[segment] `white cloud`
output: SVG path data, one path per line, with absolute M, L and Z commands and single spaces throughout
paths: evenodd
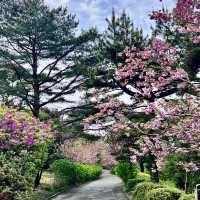
M 45 0 L 47 4 L 51 7 L 56 7 L 60 5 L 68 5 L 70 12 L 76 14 L 78 19 L 79 19 L 81 28 L 88 28 L 92 26 L 97 26 L 101 31 L 105 29 L 106 24 L 105 19 L 111 15 L 112 8 L 113 6 L 118 14 L 122 12 L 125 9 L 130 16 L 134 21 L 137 27 L 142 27 L 145 33 L 148 33 L 153 22 L 149 19 L 149 15 L 153 9 L 154 10 L 160 9 L 163 5 L 167 7 L 171 10 L 175 4 L 175 0 L 165 0 L 163 4 L 158 0 Z
M 52 8 L 57 7 L 63 5 L 68 5 L 68 4 L 70 0 L 45 0 L 45 4 L 46 3 Z

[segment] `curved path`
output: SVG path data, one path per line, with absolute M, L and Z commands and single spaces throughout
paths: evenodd
M 78 188 L 73 189 L 68 193 L 60 195 L 53 199 L 54 200 L 127 200 L 126 196 L 123 192 L 122 187 L 123 189 L 123 185 L 120 179 L 120 178 L 110 174 L 110 172 L 106 170 L 104 170 L 102 175 L 100 179 L 97 180 L 83 185 Z

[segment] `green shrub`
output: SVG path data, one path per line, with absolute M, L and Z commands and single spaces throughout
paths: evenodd
M 151 182 L 141 182 L 143 183 L 138 183 L 135 188 L 135 189 L 132 194 L 133 198 L 133 200 L 150 200 L 147 197 L 147 193 L 153 189 L 159 188 L 161 186 L 156 184 L 155 184 Z
M 127 183 L 126 184 L 126 190 L 129 191 L 133 190 L 138 183 L 145 182 L 150 182 L 151 180 L 150 175 L 145 173 L 139 172 L 135 179 L 128 179 Z
M 60 185 L 62 185 L 66 188 L 70 186 L 70 185 L 74 185 L 76 182 L 76 168 L 75 163 L 72 162 L 68 160 L 62 159 L 58 160 L 56 160 L 51 166 L 52 169 L 55 174 L 60 182 Z
M 159 183 L 160 186 L 170 188 L 176 188 L 176 184 L 174 182 L 170 181 L 165 181 L 161 180 Z
M 179 199 L 181 195 L 181 191 L 175 188 L 170 188 L 166 187 L 164 188 L 158 188 L 150 190 L 146 195 L 148 200 L 177 200 Z
M 16 200 L 20 199 L 22 200 L 31 199 L 31 194 L 33 190 L 35 178 L 39 171 L 40 171 L 47 159 L 48 151 L 48 146 L 52 139 L 51 138 L 52 136 L 50 126 L 34 118 L 27 112 L 19 111 L 13 108 L 0 104 L 0 146 L 0 199 L 14 199 Z
M 112 175 L 113 174 L 116 174 L 116 165 L 112 167 L 110 171 Z
M 102 172 L 102 168 L 100 166 L 94 165 L 78 164 L 77 162 L 76 167 L 76 179 L 77 183 L 83 183 L 89 181 L 94 180 L 100 176 Z
M 94 165 L 90 165 L 82 164 L 74 162 L 64 159 L 59 159 L 61 160 L 56 160 L 51 166 L 52 171 L 54 172 L 60 182 L 60 184 L 66 188 L 66 190 L 69 186 L 74 185 L 81 183 L 82 183 L 96 179 L 100 176 L 102 172 L 102 168 L 100 166 Z
M 22 200 L 22 199 L 26 200 L 25 195 L 26 194 L 32 194 L 34 179 L 36 172 L 34 163 L 28 162 L 23 157 L 9 156 L 5 154 L 1 153 L 0 154 L 0 199 L 13 199 L 18 200 L 22 195 L 24 198 L 19 199 Z
M 160 178 L 164 180 L 169 180 L 174 182 L 178 188 L 183 189 L 184 189 L 185 185 L 185 171 L 184 171 L 182 166 L 178 165 L 177 164 L 177 163 L 182 162 L 184 162 L 185 158 L 178 156 L 172 155 L 174 156 L 170 156 L 165 162 L 164 168 L 160 174 Z M 188 173 L 188 177 L 187 192 L 193 192 L 195 188 L 196 184 L 198 184 L 200 181 L 200 171 L 195 171 L 197 172 L 192 172 Z
M 187 194 L 183 193 L 179 199 L 180 200 L 195 200 L 195 195 L 193 194 Z
M 125 183 L 129 180 L 127 179 L 133 179 L 137 176 L 138 170 L 137 166 L 132 164 L 133 163 L 126 161 L 128 162 L 124 162 L 118 163 L 115 167 L 115 174 L 122 178 L 122 179 Z

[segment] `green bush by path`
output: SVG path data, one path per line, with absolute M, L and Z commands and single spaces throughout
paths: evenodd
M 128 179 L 127 183 L 126 184 L 126 191 L 130 191 L 134 190 L 135 186 L 139 183 L 144 182 L 150 182 L 151 180 L 150 175 L 145 173 L 139 172 L 136 177 L 137 178 L 132 179 Z
M 181 166 L 179 165 L 177 165 L 177 163 L 182 162 L 184 162 L 184 158 L 180 156 L 178 156 L 172 155 L 174 156 L 170 156 L 165 162 L 164 168 L 160 174 L 160 178 L 163 180 L 169 180 L 174 182 L 178 188 L 183 189 L 184 189 L 185 185 L 185 172 Z M 187 192 L 193 193 L 192 192 L 194 191 L 196 184 L 198 184 L 200 181 L 200 171 L 194 171 L 196 172 L 192 172 L 188 173 L 188 179 L 187 188 Z
M 83 183 L 89 181 L 94 180 L 100 176 L 102 172 L 102 168 L 99 166 L 95 165 L 91 165 L 81 164 L 77 163 L 76 166 L 76 179 L 77 183 Z
M 141 182 L 143 183 L 138 183 L 135 188 L 135 189 L 132 194 L 133 198 L 133 200 L 148 200 L 148 198 L 147 193 L 153 189 L 155 189 L 159 187 L 160 187 L 160 186 L 151 182 Z
M 70 185 L 74 185 L 76 182 L 76 168 L 75 163 L 72 162 L 68 160 L 62 159 L 54 161 L 52 165 L 51 166 L 52 171 L 54 172 L 60 183 L 60 185 L 62 185 L 66 188 L 70 186 Z
M 132 192 L 133 200 L 178 200 L 181 196 L 182 192 L 174 186 L 174 184 L 170 182 L 162 182 L 159 184 L 155 184 L 151 182 L 141 182 L 143 183 L 138 183 L 135 187 L 134 191 Z M 188 200 L 190 200 L 189 198 Z
M 187 194 L 183 193 L 179 199 L 180 200 L 195 200 L 195 195 L 193 194 Z
M 146 195 L 147 196 L 147 200 L 179 200 L 179 199 L 181 195 L 181 191 L 175 188 L 170 188 L 167 187 L 163 188 L 158 188 L 150 190 Z
M 97 179 L 101 174 L 102 173 L 102 169 L 100 166 L 94 165 L 90 165 L 82 164 L 74 162 L 64 159 L 59 159 L 61 160 L 56 160 L 51 166 L 52 171 L 53 171 L 60 182 L 60 186 L 61 185 L 66 189 L 73 185 L 74 185 Z
M 114 169 L 115 174 L 119 176 L 126 184 L 128 180 L 128 179 L 132 179 L 136 178 L 137 174 L 138 174 L 138 170 L 137 166 L 131 163 L 132 162 L 125 161 L 127 162 L 121 162 L 116 165 Z
M 20 156 L 12 155 L 8 155 L 4 153 L 0 153 L 0 199 L 4 199 L 27 200 L 32 200 L 32 194 L 33 190 L 34 178 L 37 172 L 37 162 L 33 162 L 33 160 L 31 160 L 29 155 L 25 155 L 21 153 Z

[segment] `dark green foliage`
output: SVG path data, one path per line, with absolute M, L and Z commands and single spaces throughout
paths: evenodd
M 158 188 L 150 190 L 146 195 L 148 200 L 177 200 L 179 199 L 181 195 L 181 191 L 177 190 L 179 189 L 173 188 L 169 188 L 165 187 L 167 188 Z
M 19 155 L 21 156 L 11 155 L 13 154 L 7 155 L 9 154 L 0 153 L 0 196 L 4 194 L 5 196 L 9 196 L 11 197 L 7 199 L 22 200 L 31 199 L 31 194 L 33 190 L 34 180 L 34 178 L 37 172 L 37 163 L 36 159 L 35 162 L 27 156 L 22 154 Z M 38 158 L 38 163 L 39 161 L 39 156 Z
M 169 180 L 174 182 L 178 188 L 183 189 L 184 189 L 185 179 L 185 174 L 186 172 L 184 171 L 182 166 L 176 164 L 180 162 L 180 161 L 184 161 L 185 158 L 178 156 L 171 156 L 166 160 L 165 165 L 161 173 L 160 174 L 161 179 L 165 180 Z M 197 172 L 192 172 L 188 173 L 188 179 L 187 188 L 187 192 L 193 192 L 195 188 L 196 184 L 198 184 L 200 181 L 200 171 L 195 171 Z
M 127 183 L 126 184 L 126 190 L 129 191 L 133 191 L 135 187 L 138 183 L 145 182 L 150 182 L 151 180 L 150 175 L 145 173 L 141 173 L 141 172 L 135 177 L 137 178 L 132 179 L 128 179 Z
M 200 47 L 195 47 L 197 48 L 193 48 L 190 50 L 188 50 L 186 57 L 186 70 L 188 73 L 192 81 L 193 80 L 197 79 L 197 77 L 196 76 L 200 68 Z
M 135 29 L 132 21 L 125 11 L 124 10 L 120 17 L 117 17 L 113 8 L 111 19 L 106 19 L 107 23 L 108 24 L 107 29 L 104 34 L 101 41 L 104 58 L 106 58 L 112 62 L 112 63 L 116 64 L 122 61 L 124 61 L 119 58 L 118 54 L 122 52 L 126 47 L 130 47 L 130 48 L 134 46 L 138 48 L 143 48 L 146 42 L 145 37 L 144 39 L 142 30 Z
M 133 198 L 133 200 L 149 200 L 147 194 L 147 193 L 153 189 L 159 188 L 160 186 L 156 184 L 149 182 L 144 182 L 137 184 L 137 186 L 135 188 L 135 189 L 132 194 Z
M 120 163 L 116 165 L 114 170 L 116 175 L 117 175 L 122 178 L 122 179 L 126 184 L 128 180 L 129 179 L 133 179 L 137 176 L 138 170 L 137 166 L 131 163 L 131 162 L 125 161 L 127 162 L 120 162 Z
M 132 162 L 130 161 L 131 153 L 129 147 L 129 146 L 130 145 L 127 144 L 123 145 L 123 146 L 119 154 L 120 155 L 117 155 L 116 159 L 120 162 Z
M 51 168 L 52 170 L 56 175 L 57 177 L 60 182 L 60 184 L 66 188 L 70 187 L 70 186 L 89 181 L 97 179 L 101 174 L 102 173 L 102 169 L 100 166 L 92 165 L 88 165 L 77 163 L 64 159 L 59 159 L 61 160 L 57 160 L 52 164 Z
M 175 182 L 178 187 L 183 188 L 184 188 L 185 173 L 181 166 L 178 166 L 177 164 L 180 160 L 181 159 L 175 156 L 171 156 L 173 157 L 168 158 L 165 163 L 165 165 L 161 173 L 160 174 L 161 179 L 166 180 L 167 180 L 167 179 L 172 181 Z

